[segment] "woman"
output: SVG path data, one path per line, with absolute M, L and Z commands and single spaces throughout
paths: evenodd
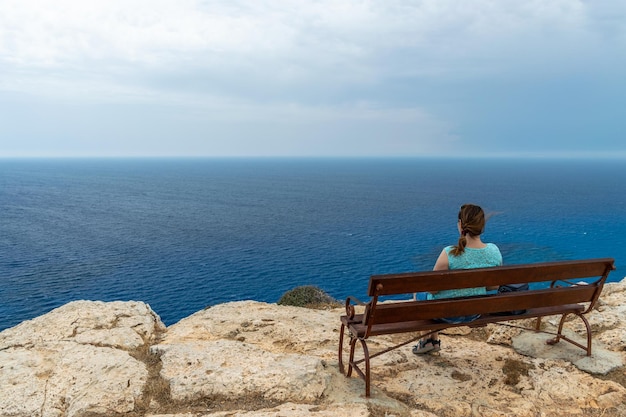
M 480 235 L 483 233 L 486 221 L 484 212 L 481 207 L 471 204 L 466 204 L 460 207 L 457 225 L 460 236 L 457 245 L 444 247 L 435 264 L 434 270 L 461 269 L 466 269 L 490 267 L 502 265 L 502 256 L 499 249 L 495 244 L 482 242 Z M 436 299 L 482 295 L 486 294 L 487 288 L 482 287 L 439 291 L 429 295 L 428 299 Z M 422 339 L 413 349 L 413 353 L 422 354 L 440 350 L 441 344 L 436 331 L 427 339 Z M 460 323 L 469 322 L 477 319 L 479 315 L 444 318 L 440 321 L 451 323 Z

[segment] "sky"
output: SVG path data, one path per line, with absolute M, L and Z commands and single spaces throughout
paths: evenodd
M 383 0 L 272 0 L 0 0 L 0 157 L 222 157 L 279 156 L 338 157 L 453 156 L 626 157 L 626 1 L 622 0 Z

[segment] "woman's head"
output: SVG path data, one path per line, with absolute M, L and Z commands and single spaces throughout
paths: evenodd
M 461 235 L 457 244 L 451 252 L 453 255 L 457 256 L 463 253 L 467 244 L 467 236 L 473 237 L 481 235 L 483 233 L 486 221 L 483 209 L 479 206 L 472 204 L 465 204 L 461 206 L 458 215 L 458 225 Z
M 462 235 L 478 236 L 484 231 L 485 223 L 485 215 L 483 209 L 479 206 L 471 204 L 465 204 L 461 206 L 458 214 L 459 226 Z

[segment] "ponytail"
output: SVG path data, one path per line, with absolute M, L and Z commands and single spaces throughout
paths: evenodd
M 465 232 L 462 232 L 461 236 L 459 238 L 457 245 L 453 247 L 453 249 L 449 252 L 454 256 L 458 256 L 464 253 L 467 242 L 467 240 Z
M 454 256 L 458 256 L 464 253 L 467 242 L 467 233 L 471 236 L 478 236 L 483 232 L 485 225 L 485 215 L 482 208 L 476 205 L 470 204 L 466 204 L 461 207 L 458 216 L 458 218 L 461 223 L 461 235 L 456 246 L 454 246 L 450 252 Z

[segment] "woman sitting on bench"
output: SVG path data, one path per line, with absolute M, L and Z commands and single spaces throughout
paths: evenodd
M 465 204 L 459 210 L 457 226 L 460 236 L 457 245 L 444 247 L 435 264 L 434 270 L 465 269 L 492 267 L 502 265 L 502 256 L 498 247 L 492 243 L 483 243 L 480 236 L 484 230 L 486 221 L 483 209 L 477 205 Z M 488 288 L 482 287 L 442 291 L 427 295 L 429 299 L 438 299 L 479 295 L 485 295 Z M 436 331 L 428 339 L 421 339 L 417 345 L 413 347 L 413 354 L 423 354 L 440 350 L 441 344 Z M 462 323 L 476 320 L 480 315 L 465 316 L 444 318 L 438 319 L 443 322 L 452 323 Z

